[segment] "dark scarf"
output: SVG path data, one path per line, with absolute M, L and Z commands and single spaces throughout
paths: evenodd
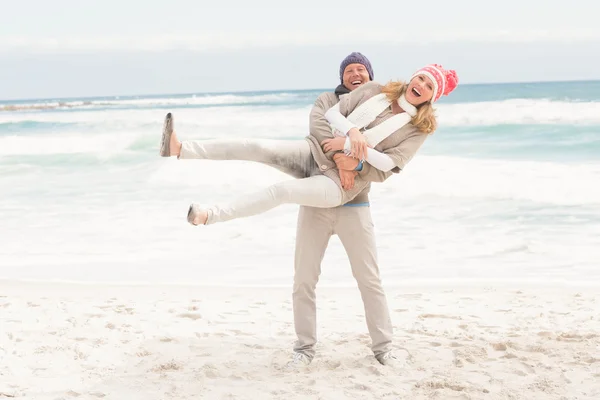
M 345 94 L 350 93 L 350 90 L 345 87 L 344 85 L 340 84 L 341 85 L 337 86 L 334 92 L 338 98 L 342 95 Z

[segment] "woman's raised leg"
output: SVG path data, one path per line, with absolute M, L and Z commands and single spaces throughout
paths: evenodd
M 342 189 L 331 179 L 323 175 L 316 175 L 308 178 L 283 181 L 267 188 L 247 195 L 241 196 L 226 205 L 214 205 L 205 209 L 195 204 L 191 205 L 188 211 L 188 222 L 194 225 L 206 225 L 256 215 L 267 211 L 282 204 L 296 204 L 313 207 L 328 208 L 339 206 L 342 202 Z

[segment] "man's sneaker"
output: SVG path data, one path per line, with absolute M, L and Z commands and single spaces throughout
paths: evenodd
M 310 364 L 312 360 L 309 357 L 302 353 L 296 352 L 295 351 L 292 360 L 290 361 L 285 365 L 285 369 L 291 370 L 306 366 Z
M 386 366 L 395 367 L 399 367 L 404 364 L 403 363 L 400 359 L 396 357 L 392 351 L 388 351 L 388 352 L 381 354 L 378 356 L 376 356 L 377 361 L 381 364 Z

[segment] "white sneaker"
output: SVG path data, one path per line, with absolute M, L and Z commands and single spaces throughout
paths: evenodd
M 296 352 L 295 351 L 292 360 L 287 363 L 284 368 L 288 370 L 291 370 L 299 368 L 303 366 L 306 366 L 310 364 L 312 360 L 309 357 L 302 353 Z
M 382 354 L 376 357 L 377 361 L 381 364 L 387 366 L 394 367 L 398 367 L 402 365 L 403 364 L 401 360 L 395 356 L 393 352 L 392 351 L 388 351 L 388 352 Z

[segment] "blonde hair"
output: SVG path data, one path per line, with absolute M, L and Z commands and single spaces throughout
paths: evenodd
M 437 129 L 437 123 L 435 115 L 435 110 L 430 100 L 416 107 L 417 109 L 417 115 L 411 118 L 411 122 L 420 132 L 429 134 L 433 132 Z M 408 86 L 405 82 L 399 81 L 389 81 L 382 89 L 382 93 L 386 94 L 387 98 L 392 102 L 397 101 L 400 97 L 400 96 L 406 92 Z

